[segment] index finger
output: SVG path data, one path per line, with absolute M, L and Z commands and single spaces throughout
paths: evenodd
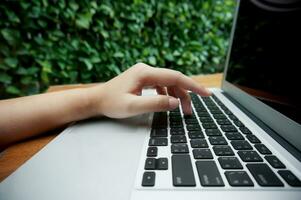
M 149 67 L 146 71 L 141 77 L 144 84 L 149 85 L 153 85 L 166 86 L 166 87 L 170 86 L 174 86 L 185 89 L 185 90 L 189 90 L 202 96 L 207 96 L 211 95 L 211 92 L 205 88 L 206 87 L 200 85 L 190 78 L 180 72 L 173 70 L 161 68 L 157 68 Z

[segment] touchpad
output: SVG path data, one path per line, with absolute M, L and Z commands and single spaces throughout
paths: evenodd
M 1 198 L 8 199 L 113 199 L 128 199 L 132 190 L 142 149 L 149 132 L 149 127 L 150 115 L 141 115 L 136 117 L 120 120 L 115 120 L 104 118 L 90 120 L 79 123 L 69 128 L 60 135 L 22 166 L 14 173 L 1 183 L 0 190 Z

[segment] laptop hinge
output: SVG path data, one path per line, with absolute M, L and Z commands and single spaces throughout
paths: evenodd
M 229 100 L 234 104 L 245 114 L 251 119 L 261 128 L 267 133 L 276 141 L 289 152 L 298 160 L 301 162 L 301 152 L 296 148 L 292 145 L 286 140 L 278 134 L 267 125 L 258 118 L 244 107 L 240 104 L 233 98 L 228 94 L 226 92 L 222 91 L 222 94 Z

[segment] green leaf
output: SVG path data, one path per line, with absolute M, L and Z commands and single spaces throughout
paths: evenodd
M 20 79 L 22 80 L 20 82 L 25 85 L 28 85 L 32 83 L 33 78 L 31 76 L 27 76 Z
M 123 58 L 124 56 L 125 55 L 121 52 L 118 52 L 114 53 L 113 57 L 118 58 Z
M 10 84 L 12 80 L 12 77 L 5 73 L 0 73 L 0 82 L 6 84 Z
M 7 70 L 10 68 L 5 65 L 1 63 L 0 64 L 0 69 Z
M 91 63 L 89 59 L 83 59 L 83 61 L 89 71 L 90 70 L 93 68 L 93 64 Z
M 121 72 L 119 68 L 117 68 L 119 67 L 113 64 L 112 64 L 108 66 L 110 70 L 111 69 L 114 73 L 115 71 L 115 74 L 120 74 Z
M 47 73 L 51 73 L 52 71 L 52 67 L 49 61 L 47 60 L 42 60 L 44 61 L 40 60 L 37 60 L 37 61 L 42 67 L 42 72 Z
M 102 4 L 99 9 L 100 9 L 100 11 L 107 15 L 109 15 L 111 18 L 114 17 L 114 13 L 113 9 L 109 6 L 104 4 Z
M 79 14 L 77 19 L 76 20 L 76 26 L 80 28 L 87 29 L 89 29 L 90 25 L 93 15 L 92 13 L 88 12 L 87 13 L 81 14 Z
M 101 60 L 99 56 L 95 56 L 90 59 L 92 63 L 97 63 L 101 62 Z
M 41 79 L 43 83 L 48 85 L 49 84 L 49 80 L 48 73 L 44 71 L 42 71 L 41 74 Z
M 107 31 L 103 30 L 101 30 L 100 34 L 101 32 L 101 34 L 105 39 L 109 37 L 109 33 Z
M 154 56 L 150 56 L 148 59 L 149 64 L 152 65 L 156 65 L 157 63 L 156 58 Z
M 16 95 L 20 95 L 21 93 L 21 92 L 17 87 L 13 86 L 9 86 L 6 88 L 6 92 L 10 94 Z
M 19 42 L 20 38 L 20 33 L 16 30 L 5 28 L 6 29 L 2 29 L 1 32 L 1 33 L 3 37 L 8 43 L 9 44 L 12 46 L 16 45 Z
M 79 5 L 75 2 L 69 2 L 69 4 L 70 8 L 74 11 L 77 11 L 79 7 Z
M 8 15 L 9 19 L 9 21 L 16 23 L 20 23 L 20 19 L 19 18 L 14 12 L 15 11 L 10 12 L 12 11 L 6 10 L 7 13 L 6 14 Z
M 7 57 L 9 58 L 5 58 L 4 61 L 5 64 L 12 68 L 15 68 L 16 67 L 18 63 L 18 59 L 17 59 L 13 57 Z
M 174 57 L 173 54 L 169 53 L 168 53 L 164 56 L 166 60 L 170 61 L 174 61 Z

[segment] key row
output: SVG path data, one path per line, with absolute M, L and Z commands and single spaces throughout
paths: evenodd
M 195 178 L 193 173 L 192 164 L 189 155 L 172 155 L 172 164 L 173 186 L 196 186 Z M 195 161 L 197 171 L 202 186 L 209 187 L 220 187 L 225 186 L 223 180 L 215 162 L 216 161 L 205 160 L 207 161 Z M 264 163 L 248 164 L 246 166 L 249 171 L 255 179 L 258 184 L 264 187 L 281 187 L 285 185 L 282 182 L 270 168 Z M 254 186 L 253 182 L 246 171 L 241 170 L 239 171 L 225 171 L 225 175 L 228 181 L 231 186 Z M 298 187 L 301 186 L 301 182 L 291 171 L 287 170 L 279 170 L 278 173 L 289 185 Z M 226 160 L 221 158 L 220 160 L 223 160 L 223 166 L 233 165 L 236 166 L 236 169 L 242 169 L 242 166 L 235 159 L 231 160 Z

